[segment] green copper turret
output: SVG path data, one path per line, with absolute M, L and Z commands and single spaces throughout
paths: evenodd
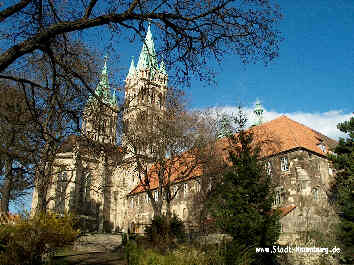
M 107 66 L 108 57 L 106 55 L 104 59 L 104 64 L 100 78 L 100 80 L 96 88 L 95 93 L 103 102 L 110 105 L 114 107 L 115 105 L 116 107 L 117 103 L 115 91 L 113 97 L 110 90 L 110 89 L 108 77 L 108 73 Z M 90 96 L 88 100 L 90 102 L 94 101 L 96 97 Z
M 259 100 L 257 100 L 255 106 L 254 112 L 257 118 L 257 120 L 255 124 L 255 125 L 259 125 L 263 123 L 263 113 L 264 111 L 261 104 Z
M 141 52 L 139 58 L 138 63 L 136 69 L 138 71 L 144 69 L 149 69 L 150 71 L 150 77 L 152 78 L 157 71 L 159 70 L 157 61 L 157 57 L 154 45 L 154 43 L 152 35 L 150 28 L 150 22 L 148 28 L 147 32 Z

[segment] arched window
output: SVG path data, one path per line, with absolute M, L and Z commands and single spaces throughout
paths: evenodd
M 58 212 L 63 214 L 65 210 L 66 193 L 67 183 L 67 172 L 63 171 L 62 171 L 58 173 L 56 187 L 56 202 L 55 200 L 56 209 Z
M 162 95 L 160 92 L 158 96 L 159 100 L 159 105 L 161 109 L 162 106 Z
M 319 193 L 318 188 L 313 188 L 313 190 L 312 191 L 314 200 L 318 200 L 319 198 Z
M 280 205 L 281 203 L 281 192 L 279 191 L 277 191 L 275 192 L 274 205 Z
M 185 220 L 187 217 L 187 210 L 185 207 L 183 210 L 183 219 Z

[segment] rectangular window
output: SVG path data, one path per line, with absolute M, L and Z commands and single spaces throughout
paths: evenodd
M 288 159 L 287 157 L 281 157 L 281 171 L 287 171 L 289 170 L 289 166 Z

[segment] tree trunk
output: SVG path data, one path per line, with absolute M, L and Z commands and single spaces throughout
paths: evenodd
M 2 193 L 1 206 L 1 212 L 6 213 L 8 213 L 9 209 L 9 206 L 11 191 L 13 187 L 12 182 L 13 182 L 12 167 L 12 159 L 8 158 L 7 158 L 5 162 L 5 178 L 1 192 Z
M 36 214 L 43 213 L 47 212 L 47 205 L 48 203 L 47 198 L 48 190 L 50 186 L 52 175 L 52 169 L 51 171 L 52 163 L 50 162 L 44 162 L 44 165 L 41 165 L 39 169 L 38 169 L 36 173 L 36 177 L 38 185 L 37 184 L 38 194 L 38 203 L 36 208 Z

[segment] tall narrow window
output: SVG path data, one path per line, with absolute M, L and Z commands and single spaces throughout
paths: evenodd
M 265 165 L 267 175 L 270 176 L 272 176 L 272 166 L 270 161 L 267 161 Z
M 196 185 L 196 191 L 199 192 L 200 192 L 200 184 L 197 180 Z
M 56 208 L 58 212 L 63 214 L 65 210 L 66 193 L 67 183 L 67 174 L 65 171 L 59 173 L 57 178 L 56 193 Z
M 90 200 L 90 193 L 91 187 L 92 177 L 90 173 L 89 173 L 85 176 L 85 180 L 84 197 L 84 201 L 87 202 Z
M 276 206 L 280 205 L 282 201 L 281 195 L 281 191 L 279 190 L 278 189 L 275 193 L 275 196 L 273 204 Z
M 155 201 L 158 201 L 158 190 L 155 190 L 154 193 L 154 197 Z
M 281 157 L 281 171 L 288 171 L 289 169 L 288 158 L 286 157 Z
M 158 96 L 159 100 L 159 105 L 161 109 L 162 106 L 162 95 L 160 92 Z
M 319 198 L 318 188 L 314 188 L 312 191 L 314 200 L 318 200 Z

